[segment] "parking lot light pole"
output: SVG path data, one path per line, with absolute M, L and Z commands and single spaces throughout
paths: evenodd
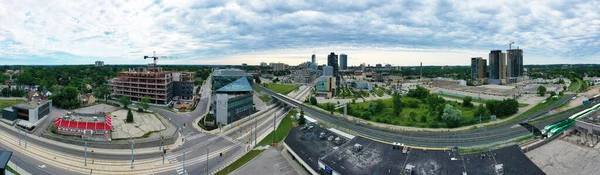
M 87 142 L 85 142 L 84 153 L 84 167 L 87 167 Z
M 134 140 L 131 140 L 131 169 L 135 168 L 134 167 L 134 143 L 135 145 Z

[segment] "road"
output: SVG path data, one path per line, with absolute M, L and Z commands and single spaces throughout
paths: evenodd
M 572 97 L 568 95 L 560 101 L 541 111 L 518 120 L 492 126 L 463 131 L 451 132 L 435 132 L 413 131 L 407 131 L 389 130 L 382 128 L 359 124 L 343 118 L 330 115 L 329 112 L 314 108 L 296 100 L 292 100 L 288 98 L 262 87 L 258 87 L 265 92 L 267 92 L 275 98 L 293 106 L 298 106 L 303 108 L 305 113 L 316 118 L 353 132 L 357 133 L 362 136 L 369 138 L 383 141 L 404 143 L 410 145 L 430 147 L 442 147 L 463 146 L 467 147 L 474 146 L 489 145 L 517 138 L 530 134 L 531 132 L 523 127 L 518 126 L 518 123 L 525 122 L 530 119 L 541 115 L 552 109 L 556 108 L 565 103 Z
M 287 109 L 277 106 L 267 110 L 262 114 L 249 121 L 220 134 L 210 134 L 197 130 L 190 126 L 184 128 L 183 123 L 194 124 L 193 121 L 207 112 L 207 106 L 209 102 L 210 88 L 203 88 L 202 97 L 197 108 L 190 113 L 180 114 L 157 108 L 152 109 L 169 119 L 172 123 L 182 128 L 181 133 L 184 142 L 182 146 L 168 152 L 165 157 L 165 164 L 162 164 L 163 158 L 161 153 L 135 153 L 134 169 L 130 169 L 131 155 L 111 155 L 88 152 L 87 156 L 88 166 L 83 167 L 84 153 L 80 150 L 72 149 L 45 143 L 35 139 L 28 139 L 28 148 L 24 149 L 24 145 L 18 145 L 18 133 L 5 127 L 0 127 L 0 140 L 0 149 L 14 152 L 12 161 L 22 168 L 33 174 L 88 174 L 88 170 L 96 174 L 130 173 L 143 174 L 155 173 L 164 174 L 182 174 L 184 170 L 184 159 L 186 171 L 190 174 L 196 174 L 205 173 L 205 169 L 212 171 L 227 164 L 237 156 L 243 155 L 251 146 L 255 136 L 259 136 L 271 131 L 274 123 L 279 123 Z M 310 91 L 310 88 L 305 88 L 297 95 L 301 97 Z M 276 116 L 276 122 L 272 122 L 274 116 Z M 258 134 L 251 134 L 256 130 Z M 220 154 L 226 154 L 222 158 Z M 207 162 L 207 151 L 209 155 Z

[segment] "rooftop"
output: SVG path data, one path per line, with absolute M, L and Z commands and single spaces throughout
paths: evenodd
M 347 141 L 341 137 L 339 142 L 333 141 L 338 136 L 326 129 L 317 126 L 313 124 L 308 124 L 302 127 L 296 127 L 292 129 L 284 141 L 299 157 L 301 159 L 309 165 L 313 170 L 318 171 L 319 167 L 318 162 L 321 157 L 337 149 Z M 330 136 L 334 136 L 332 142 L 328 140 Z M 325 133 L 321 136 L 320 138 L 321 133 Z
M 216 90 L 216 92 L 251 92 L 253 91 L 252 87 L 248 81 L 246 77 L 242 77 Z
M 38 108 L 38 107 L 46 104 L 47 102 L 48 104 L 48 100 L 33 100 L 35 101 L 31 101 L 19 103 L 13 106 L 14 107 L 24 109 L 34 109 Z M 39 101 L 39 105 L 38 103 Z
M 6 166 L 12 155 L 12 152 L 2 151 L 0 151 L 0 169 L 6 169 Z
M 248 76 L 248 75 L 245 71 L 238 69 L 217 69 L 213 71 L 213 76 Z

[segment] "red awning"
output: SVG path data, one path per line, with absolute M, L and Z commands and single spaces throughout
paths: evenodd
M 71 129 L 75 129 L 96 130 L 112 130 L 111 116 L 106 115 L 106 122 L 84 122 L 80 121 L 64 120 L 61 118 L 59 118 L 54 121 L 54 125 L 55 127 L 59 127 Z

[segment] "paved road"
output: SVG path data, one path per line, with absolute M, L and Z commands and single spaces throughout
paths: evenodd
M 300 102 L 291 100 L 279 94 L 277 94 L 263 87 L 259 87 L 265 92 L 269 93 L 277 99 L 282 100 L 286 103 L 302 107 L 308 115 L 315 117 L 338 126 L 358 133 L 363 136 L 379 140 L 391 142 L 397 142 L 420 146 L 435 147 L 464 146 L 470 146 L 487 145 L 505 141 L 523 136 L 531 133 L 526 129 L 515 125 L 521 121 L 536 117 L 550 110 L 544 110 L 539 113 L 533 114 L 520 120 L 509 123 L 503 124 L 471 130 L 455 132 L 433 132 L 411 131 L 396 131 L 358 124 L 343 118 L 332 116 L 328 112 L 308 106 Z M 563 99 L 549 108 L 553 109 L 568 101 L 571 97 L 563 98 Z

